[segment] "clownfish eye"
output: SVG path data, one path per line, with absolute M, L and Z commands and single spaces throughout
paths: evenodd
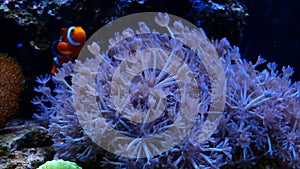
M 76 30 L 72 29 L 71 32 L 74 32 Z

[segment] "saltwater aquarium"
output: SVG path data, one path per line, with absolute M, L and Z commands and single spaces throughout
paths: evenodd
M 80 169 L 99 169 L 103 168 L 134 169 L 176 168 L 180 169 L 251 168 L 267 169 L 288 168 L 295 169 L 300 167 L 300 100 L 299 63 L 297 59 L 299 44 L 296 34 L 299 27 L 297 9 L 300 5 L 299 1 L 293 0 L 287 2 L 271 1 L 195 0 L 116 0 L 110 1 L 52 0 L 28 1 L 2 0 L 0 6 L 0 29 L 3 34 L 0 51 L 0 168 L 7 169 Z

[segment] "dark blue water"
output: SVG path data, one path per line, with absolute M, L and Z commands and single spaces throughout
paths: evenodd
M 269 61 L 273 62 L 274 61 L 279 65 L 278 69 L 281 69 L 282 65 L 289 65 L 294 67 L 295 74 L 291 79 L 299 81 L 300 79 L 300 37 L 299 33 L 300 27 L 300 1 L 298 0 L 240 0 L 247 6 L 249 14 L 250 14 L 247 27 L 244 33 L 244 39 L 241 48 L 243 55 L 247 58 L 251 60 L 255 60 L 258 55 L 260 55 Z

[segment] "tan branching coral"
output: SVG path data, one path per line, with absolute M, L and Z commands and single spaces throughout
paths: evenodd
M 0 54 L 0 127 L 4 126 L 7 121 L 11 118 L 18 109 L 19 107 L 18 103 L 20 94 L 22 90 L 24 87 L 24 79 L 20 65 L 14 61 L 15 60 L 7 56 L 7 54 Z

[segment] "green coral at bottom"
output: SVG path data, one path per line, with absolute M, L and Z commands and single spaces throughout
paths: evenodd
M 67 161 L 61 160 L 51 160 L 53 161 L 48 161 L 44 164 L 38 167 L 38 169 L 83 169 L 79 166 L 74 162 Z

